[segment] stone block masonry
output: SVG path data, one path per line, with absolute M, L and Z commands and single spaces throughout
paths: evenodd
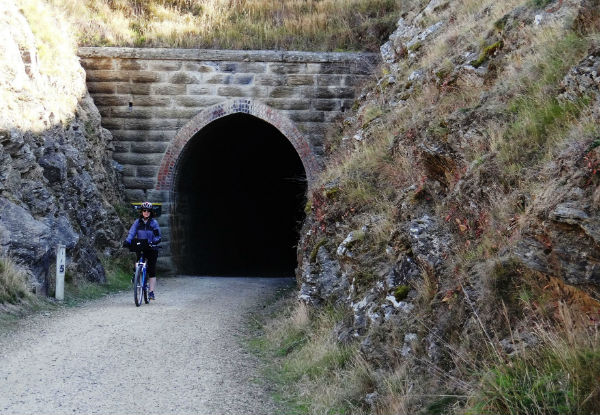
M 145 199 L 164 203 L 165 234 L 169 233 L 173 180 L 179 157 L 188 140 L 207 124 L 221 117 L 238 112 L 248 113 L 272 124 L 294 145 L 304 164 L 310 184 L 320 168 L 324 136 L 328 124 L 352 105 L 359 86 L 368 80 L 379 58 L 379 54 L 357 53 L 322 53 L 314 52 L 115 48 L 94 47 L 79 49 L 80 60 L 86 72 L 88 89 L 102 115 L 102 125 L 113 133 L 115 140 L 113 159 L 122 164 L 127 197 L 133 201 Z

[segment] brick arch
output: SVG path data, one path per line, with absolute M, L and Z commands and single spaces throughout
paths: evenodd
M 211 122 L 231 114 L 244 113 L 254 116 L 274 126 L 290 141 L 302 161 L 306 174 L 309 187 L 313 184 L 319 169 L 319 164 L 313 151 L 308 141 L 289 119 L 270 107 L 247 99 L 236 99 L 212 106 L 200 112 L 178 131 L 164 155 L 159 169 L 156 190 L 172 190 L 175 177 L 177 164 L 189 140 Z

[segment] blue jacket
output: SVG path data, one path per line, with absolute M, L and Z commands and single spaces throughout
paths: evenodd
M 160 229 L 158 223 L 154 218 L 150 218 L 145 224 L 141 218 L 139 218 L 134 222 L 129 231 L 126 241 L 129 243 L 135 238 L 140 239 L 146 239 L 151 244 L 155 245 L 161 242 L 161 234 Z

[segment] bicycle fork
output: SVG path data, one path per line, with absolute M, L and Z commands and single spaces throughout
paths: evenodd
M 141 280 L 142 288 L 145 289 L 146 289 L 146 279 L 147 265 L 147 261 L 145 258 L 143 262 L 139 261 L 136 264 L 136 270 L 139 265 L 142 265 L 142 282 Z

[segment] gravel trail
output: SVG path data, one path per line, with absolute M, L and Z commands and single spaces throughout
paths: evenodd
M 205 414 L 209 415 L 274 414 L 279 412 L 260 376 L 260 362 L 239 343 L 245 332 L 242 320 L 247 313 L 257 309 L 277 290 L 294 284 L 292 279 L 248 278 L 177 277 L 169 279 L 159 279 L 156 301 L 136 309 L 131 292 L 115 294 L 74 308 L 67 308 L 26 319 L 18 329 L 0 336 L 0 414 Z

